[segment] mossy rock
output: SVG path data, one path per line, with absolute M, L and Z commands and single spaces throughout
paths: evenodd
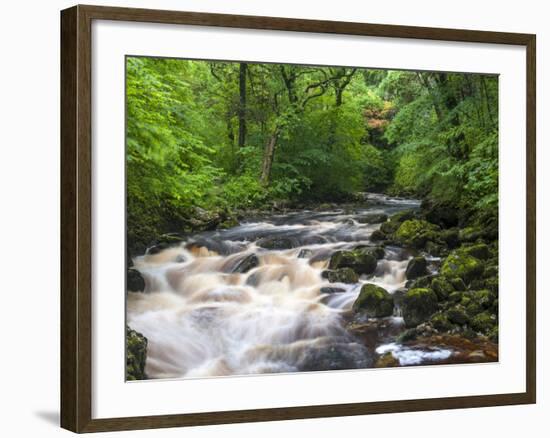
M 455 277 L 457 278 L 453 278 L 449 279 L 449 281 L 456 291 L 464 291 L 468 288 L 467 287 L 463 279 L 459 277 Z
M 365 313 L 369 317 L 377 318 L 390 316 L 393 314 L 394 304 L 393 297 L 383 288 L 373 284 L 364 284 L 362 287 L 358 297 L 354 303 L 352 309 L 357 312 L 360 311 Z
M 485 287 L 492 292 L 496 294 L 498 294 L 499 286 L 499 281 L 498 277 L 494 277 L 485 280 Z
M 483 307 L 478 303 L 474 301 L 472 301 L 465 306 L 465 310 L 467 315 L 470 319 L 483 312 Z
M 415 340 L 419 335 L 418 330 L 417 332 L 416 327 L 411 328 L 407 329 L 399 334 L 396 339 L 396 342 L 401 343 L 409 342 Z
M 391 221 L 391 220 L 381 224 L 380 229 L 380 231 L 386 235 L 391 235 L 397 231 L 397 230 L 400 226 L 400 222 L 396 221 Z
M 437 297 L 434 291 L 428 288 L 415 288 L 409 290 L 403 298 L 402 305 L 402 312 L 406 327 L 414 327 L 428 320 L 437 310 Z
M 394 238 L 399 242 L 403 244 L 412 246 L 416 248 L 421 248 L 425 245 L 427 241 L 433 241 L 437 240 L 437 231 L 440 229 L 435 225 L 423 220 L 415 219 L 411 219 L 403 222 L 394 234 Z
M 449 248 L 452 249 L 456 248 L 459 244 L 460 240 L 459 239 L 459 230 L 456 228 L 452 228 L 450 229 L 443 230 L 440 234 L 440 239 L 444 241 Z
M 413 257 L 408 263 L 406 269 L 406 279 L 415 279 L 419 277 L 423 276 L 427 274 L 427 262 L 425 258 L 421 256 Z
M 359 278 L 357 274 L 353 269 L 349 268 L 341 268 L 336 270 L 326 270 L 322 272 L 322 277 L 327 279 L 330 283 L 340 283 L 353 284 L 358 282 Z
M 479 227 L 467 227 L 459 230 L 459 240 L 462 242 L 476 242 L 484 237 L 484 231 Z
M 428 276 L 423 276 L 413 280 L 408 280 L 405 285 L 405 287 L 409 289 L 420 288 L 429 288 L 431 285 L 432 279 L 435 277 L 432 275 L 426 275 Z
M 403 210 L 403 211 L 393 214 L 390 218 L 391 221 L 400 223 L 406 221 L 406 220 L 410 220 L 414 218 L 416 214 L 414 210 Z
M 447 317 L 451 323 L 461 326 L 465 325 L 469 322 L 469 318 L 467 314 L 464 306 L 460 304 L 457 305 L 452 307 L 453 308 L 448 309 L 446 313 Z
M 481 243 L 461 248 L 461 252 L 468 255 L 472 256 L 480 260 L 487 260 L 491 255 L 489 247 L 485 243 Z
M 496 323 L 496 317 L 488 312 L 482 312 L 471 319 L 470 324 L 471 327 L 478 332 L 485 334 L 489 333 L 492 330 Z
M 375 251 L 357 250 L 352 251 L 337 251 L 333 254 L 329 263 L 329 269 L 352 268 L 358 275 L 367 274 L 372 274 L 375 270 L 377 266 L 377 256 L 372 253 Z
M 377 230 L 373 231 L 370 237 L 370 240 L 373 242 L 377 242 L 382 241 L 386 239 L 386 235 L 380 230 Z
M 380 356 L 376 362 L 375 367 L 375 368 L 379 368 L 398 367 L 399 363 L 398 359 L 395 358 L 391 352 L 389 352 Z
M 486 278 L 497 277 L 499 273 L 499 270 L 497 265 L 487 265 L 485 266 L 484 277 Z
M 500 342 L 499 341 L 499 330 L 498 325 L 495 325 L 490 331 L 488 334 L 489 339 L 493 342 L 496 343 Z
M 485 309 L 490 309 L 492 306 L 496 298 L 495 294 L 489 290 L 485 289 L 486 290 L 479 290 L 470 292 L 473 301 L 477 303 Z
M 451 323 L 446 315 L 442 313 L 435 313 L 430 320 L 430 324 L 433 325 L 431 326 L 440 332 L 447 332 L 453 329 L 453 324 Z
M 382 223 L 387 221 L 389 217 L 385 214 L 369 214 L 364 216 L 357 218 L 357 222 L 361 223 L 372 224 Z
M 147 339 L 141 334 L 133 330 L 126 326 L 126 380 L 142 380 L 147 378 L 145 371 L 145 366 L 147 350 Z
M 458 291 L 454 290 L 456 291 L 450 293 L 448 297 L 448 301 L 451 303 L 459 303 L 461 302 L 464 295 L 464 292 L 462 291 Z
M 433 256 L 440 257 L 445 256 L 448 254 L 448 250 L 444 245 L 431 241 L 427 241 L 424 246 L 425 251 L 429 254 Z
M 441 277 L 437 277 L 432 280 L 431 284 L 431 288 L 433 289 L 437 296 L 439 301 L 443 301 L 448 299 L 449 295 L 455 291 L 454 287 L 449 281 Z
M 461 278 L 467 285 L 474 279 L 481 276 L 484 270 L 483 263 L 477 258 L 457 250 L 455 250 L 446 258 L 441 269 L 441 274 L 448 278 Z

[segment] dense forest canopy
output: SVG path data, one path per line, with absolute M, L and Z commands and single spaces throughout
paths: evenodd
M 127 188 L 129 241 L 144 242 L 152 235 L 177 229 L 199 207 L 205 210 L 222 210 L 266 208 L 272 205 L 299 205 L 304 203 L 349 200 L 356 192 L 375 191 L 421 198 L 462 212 L 462 220 L 496 221 L 498 205 L 498 77 L 474 74 L 398 71 L 343 67 L 329 67 L 128 57 L 127 63 Z

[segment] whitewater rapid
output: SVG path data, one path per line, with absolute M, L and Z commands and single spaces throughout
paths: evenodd
M 345 330 L 345 318 L 364 283 L 376 283 L 392 293 L 404 286 L 406 265 L 410 256 L 399 248 L 386 247 L 384 256 L 373 275 L 361 277 L 357 284 L 330 283 L 321 275 L 334 251 L 364 245 L 373 246 L 370 236 L 380 225 L 362 223 L 362 218 L 371 214 L 392 214 L 403 209 L 418 208 L 418 202 L 379 197 L 373 207 L 351 210 L 303 211 L 248 221 L 228 230 L 197 234 L 172 247 L 159 250 L 152 248 L 146 254 L 133 259 L 135 269 L 140 271 L 146 282 L 145 292 L 127 292 L 127 324 L 147 338 L 148 346 L 145 372 L 149 378 L 176 378 L 289 372 L 344 368 L 360 368 L 372 366 L 372 353 Z M 284 242 L 274 246 L 286 249 L 265 249 L 273 239 Z M 254 261 L 252 269 L 243 272 L 243 263 Z

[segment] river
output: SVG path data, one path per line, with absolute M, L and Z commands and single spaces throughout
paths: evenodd
M 398 293 L 405 284 L 405 270 L 411 254 L 407 249 L 388 246 L 373 275 L 360 277 L 356 284 L 329 283 L 322 275 L 333 252 L 342 249 L 352 249 L 360 245 L 373 246 L 369 236 L 381 225 L 364 223 L 367 215 L 382 214 L 391 215 L 402 210 L 419 208 L 419 201 L 393 198 L 369 193 L 365 206 L 361 207 L 295 211 L 284 214 L 246 220 L 234 228 L 197 234 L 170 248 L 150 248 L 147 253 L 134 259 L 135 268 L 141 272 L 146 284 L 145 293 L 127 293 L 127 324 L 149 339 L 145 372 L 149 378 L 178 378 L 363 368 L 374 366 L 376 356 L 392 351 L 402 366 L 446 359 L 451 353 L 444 350 L 427 351 L 406 349 L 395 343 L 395 336 L 402 328 L 403 322 L 397 307 L 392 317 L 376 322 L 374 333 L 359 337 L 348 327 L 368 321 L 353 319 L 350 309 L 364 283 L 373 283 L 381 286 L 391 293 Z

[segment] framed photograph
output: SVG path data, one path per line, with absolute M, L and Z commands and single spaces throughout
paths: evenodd
M 76 6 L 61 12 L 61 267 L 61 426 L 76 433 L 535 403 L 536 372 L 535 329 L 535 35 L 510 33 L 88 6 Z

